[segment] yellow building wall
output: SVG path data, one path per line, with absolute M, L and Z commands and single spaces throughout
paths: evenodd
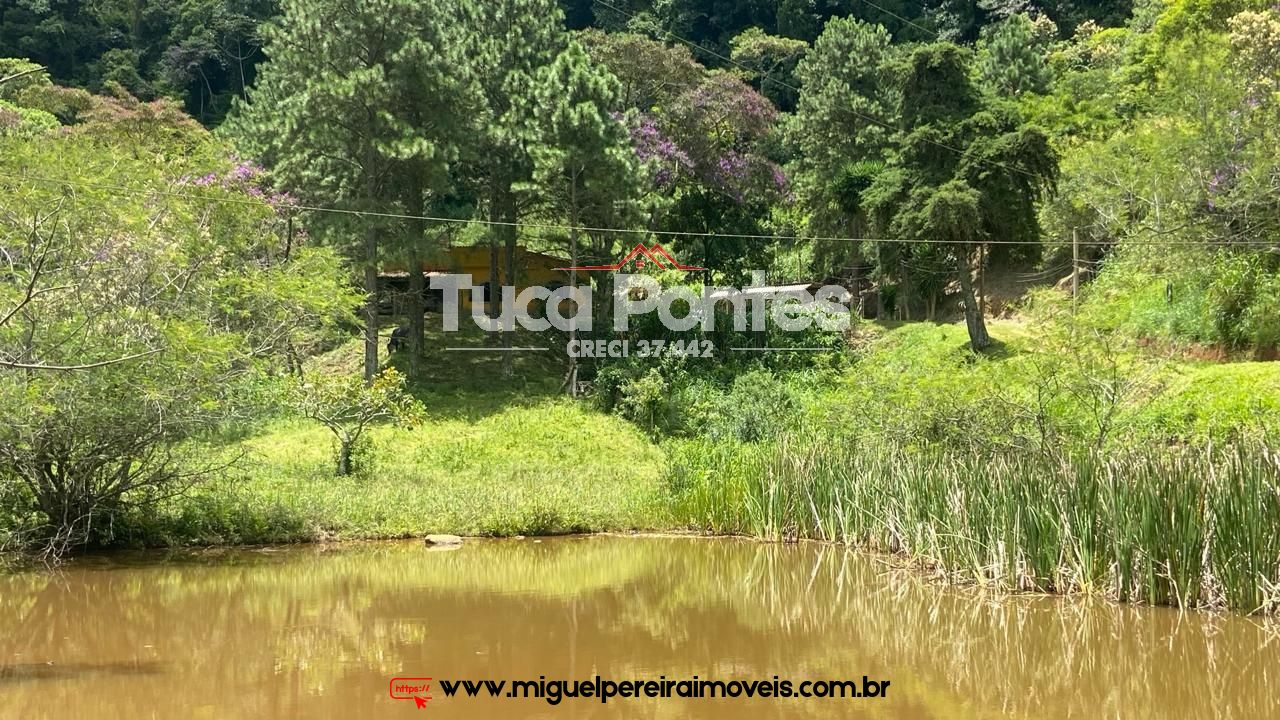
M 479 285 L 488 281 L 490 256 L 488 247 L 456 247 L 446 250 L 441 259 L 423 262 L 423 270 L 429 272 L 446 272 L 472 275 L 472 284 Z M 565 265 L 569 262 L 518 247 L 516 253 L 516 288 L 538 285 L 564 284 L 567 280 L 567 272 L 554 269 Z M 507 282 L 505 249 L 501 249 L 499 256 L 499 270 L 503 283 Z
M 488 282 L 490 274 L 490 256 L 488 247 L 469 247 L 450 247 L 434 258 L 422 262 L 422 270 L 427 273 L 470 274 L 472 286 L 481 286 Z M 516 280 L 514 284 L 518 291 L 531 286 L 558 287 L 568 283 L 568 272 L 556 268 L 569 265 L 567 261 L 518 247 L 516 251 Z M 505 248 L 501 248 L 499 255 L 499 275 L 503 284 L 508 284 Z M 386 274 L 405 272 L 403 265 L 388 264 L 383 266 Z M 461 294 L 461 304 L 463 308 L 470 308 L 470 292 Z

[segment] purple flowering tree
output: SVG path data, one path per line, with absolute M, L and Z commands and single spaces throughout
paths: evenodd
M 183 183 L 202 188 L 216 187 L 226 190 L 239 191 L 263 201 L 272 208 L 275 213 L 283 217 L 295 212 L 297 200 L 294 196 L 286 191 L 275 190 L 268 184 L 264 169 L 254 161 L 240 159 L 233 156 L 231 167 L 220 171 L 214 171 L 192 178 L 184 178 Z
M 647 113 L 639 113 L 630 128 L 630 141 L 639 160 L 650 170 L 654 189 L 662 191 L 671 190 L 682 175 L 693 175 L 694 165 L 688 154 L 660 129 L 658 120 L 654 115 Z M 621 114 L 615 115 L 621 119 Z
M 581 36 L 596 62 L 607 67 L 619 80 L 623 91 L 613 109 L 628 128 L 631 147 L 647 172 L 645 207 L 650 229 L 705 233 L 768 234 L 773 206 L 791 199 L 791 182 L 780 166 L 771 160 L 767 151 L 775 141 L 778 112 L 770 101 L 733 73 L 707 70 L 694 61 L 684 46 L 670 46 L 637 35 L 587 32 Z M 739 243 L 720 238 L 670 243 L 706 267 L 744 267 L 750 262 L 763 262 L 759 254 L 768 252 L 768 243 Z
M 772 132 L 778 113 L 769 101 L 734 75 L 712 71 L 699 85 L 684 93 L 671 108 L 668 117 L 669 131 L 690 159 L 694 174 L 701 183 L 741 204 L 757 198 L 771 200 L 770 194 L 778 188 L 774 171 L 781 177 L 781 171 L 766 159 L 761 151 L 762 141 Z
M 255 162 L 232 155 L 228 166 L 196 176 L 185 176 L 179 180 L 179 184 L 207 193 L 218 191 L 260 201 L 272 212 L 262 215 L 262 236 L 280 235 L 283 239 L 281 258 L 287 262 L 291 257 L 294 249 L 307 240 L 307 231 L 297 221 L 299 213 L 297 198 L 287 191 L 276 190 L 271 184 L 264 168 Z

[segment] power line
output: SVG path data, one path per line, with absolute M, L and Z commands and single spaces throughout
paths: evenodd
M 749 234 L 592 227 L 559 224 L 497 221 L 475 218 L 456 218 L 331 207 L 293 203 L 278 203 L 273 206 L 278 209 L 386 219 L 413 220 L 464 225 L 513 226 L 517 228 L 680 237 L 694 237 L 706 240 L 735 239 L 781 241 L 854 243 L 877 242 L 894 244 L 939 245 L 955 245 L 951 240 L 921 238 L 909 239 L 767 234 Z M 161 196 L 195 201 L 260 207 L 266 202 L 262 199 L 229 197 L 154 188 L 134 188 L 126 186 L 56 178 L 28 173 L 19 174 L 0 171 L 0 177 L 17 180 L 84 188 L 140 197 Z M 1110 244 L 1118 246 L 1189 247 L 1202 247 L 1215 243 L 1248 246 L 1280 247 L 1280 240 L 1231 240 L 1244 232 L 1209 240 L 1125 240 Z M 1044 244 L 1042 240 L 1011 240 L 991 239 L 976 244 L 1020 246 Z
M 868 5 L 906 24 L 916 28 L 934 37 L 939 37 L 939 33 L 935 30 L 930 29 L 920 25 L 877 4 L 868 0 L 859 0 L 864 4 Z
M 459 218 L 330 207 L 292 203 L 275 203 L 273 207 L 284 210 L 339 214 L 361 217 L 403 220 L 421 220 L 431 222 L 468 225 L 505 226 L 531 229 L 630 234 L 720 239 L 783 240 L 849 242 L 894 242 L 886 238 L 867 238 L 727 233 L 638 229 L 630 228 L 607 228 L 546 223 L 498 221 L 475 218 Z M 205 202 L 261 206 L 265 200 L 250 198 L 221 197 L 198 193 L 151 188 L 147 189 L 50 177 L 26 173 L 22 174 L 0 172 L 0 177 L 57 185 L 85 188 L 128 195 L 147 196 L 154 195 Z
M 1031 283 L 1044 281 L 1065 271 L 1072 269 L 1072 263 L 1068 261 L 1055 266 L 1037 271 L 1025 273 L 1017 273 L 1020 282 L 1027 283 Z

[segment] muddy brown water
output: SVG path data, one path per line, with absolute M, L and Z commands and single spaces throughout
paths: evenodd
M 416 542 L 127 555 L 80 559 L 58 572 L 0 576 L 0 718 L 214 718 L 218 719 L 329 718 L 946 718 L 1190 718 L 1280 719 L 1280 630 L 1249 618 L 1046 598 L 994 598 L 978 591 L 937 587 L 865 555 L 815 544 L 780 546 L 743 541 L 678 538 L 579 538 L 472 541 L 453 551 L 428 550 Z M 566 698 L 555 706 L 540 698 L 446 698 L 440 679 L 589 679 L 597 675 L 610 680 L 793 680 L 890 680 L 885 696 L 837 699 L 727 698 Z M 426 707 L 389 697 L 393 677 L 430 677 Z

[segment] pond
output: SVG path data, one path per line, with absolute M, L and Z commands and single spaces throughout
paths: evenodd
M 430 550 L 415 541 L 82 557 L 56 573 L 0 575 L 0 718 L 461 718 L 1091 718 L 1280 718 L 1280 631 L 1256 619 L 1041 597 L 998 598 L 976 589 L 944 588 L 864 554 L 816 544 L 776 545 L 726 539 L 600 536 L 472 541 L 452 551 Z M 564 697 L 557 705 L 536 697 L 446 696 L 441 681 L 589 680 L 634 681 L 637 697 Z M 849 679 L 856 690 L 888 680 L 880 697 L 797 698 L 739 697 L 682 697 L 678 681 L 763 681 L 776 691 L 782 683 Z

